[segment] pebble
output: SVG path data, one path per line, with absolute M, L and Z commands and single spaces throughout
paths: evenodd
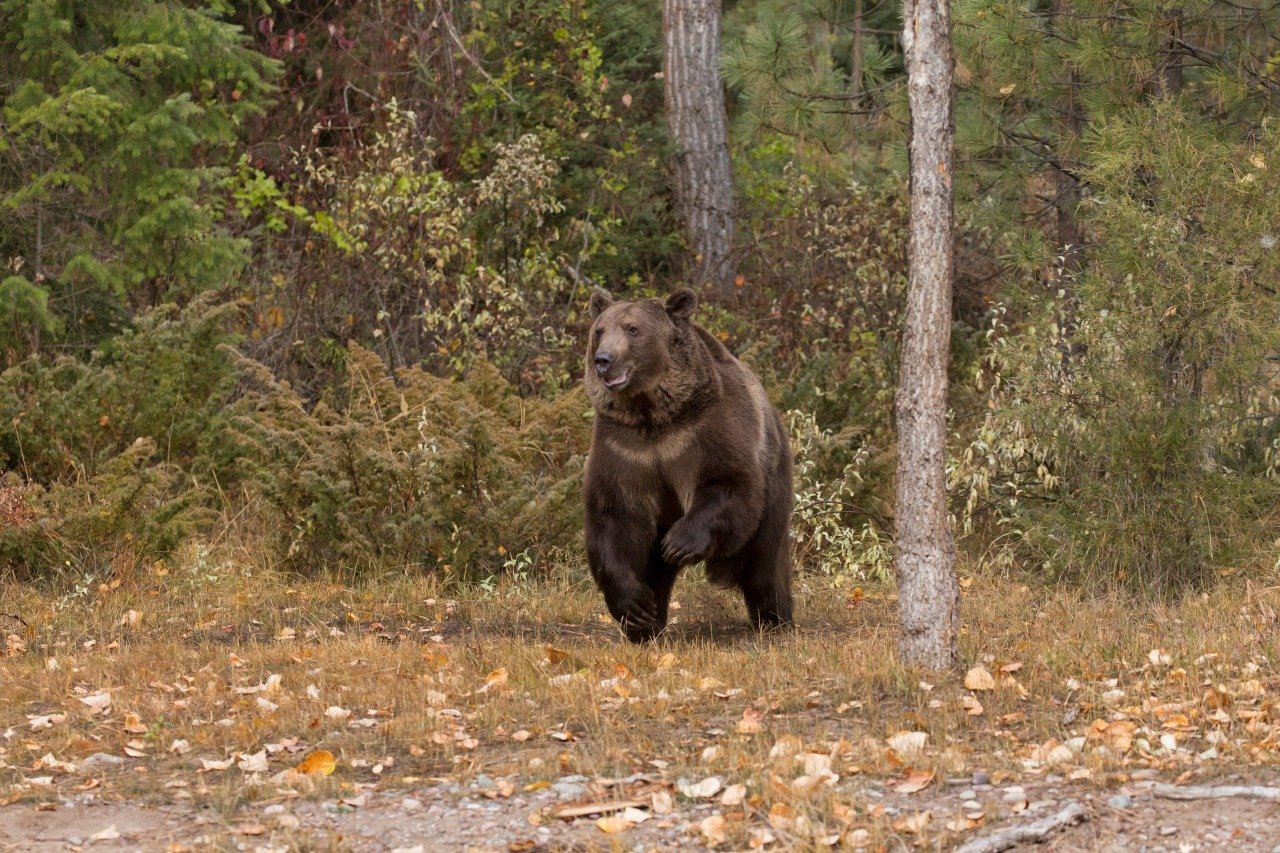
M 962 808 L 968 811 L 979 811 L 982 807 L 980 802 L 971 797 L 962 802 Z
M 1004 789 L 1001 797 L 1002 801 L 1008 803 L 1019 802 L 1026 799 L 1025 790 L 1020 786 L 1012 786 Z
M 1178 832 L 1178 828 L 1175 826 L 1165 826 L 1160 828 L 1159 832 L 1161 836 L 1170 836 L 1175 834 Z
M 973 772 L 971 779 L 973 785 L 989 785 L 991 778 L 989 772 L 978 770 Z
M 562 799 L 566 799 L 581 796 L 586 793 L 586 787 L 581 784 L 562 780 L 552 783 L 551 787 Z
M 1056 805 L 1056 800 L 1039 800 L 1030 802 L 1028 806 L 1028 810 L 1035 810 L 1051 808 Z
M 480 774 L 474 781 L 474 787 L 482 789 L 489 789 L 494 787 L 494 783 L 491 778 L 484 774 Z
M 405 798 L 401 801 L 400 806 L 403 811 L 412 812 L 418 811 L 423 808 L 423 804 L 420 800 L 413 798 Z
M 90 755 L 81 761 L 81 767 L 90 767 L 98 765 L 117 765 L 125 763 L 125 758 L 107 753 L 98 752 Z
M 265 816 L 269 816 L 281 814 L 285 811 L 285 806 L 281 804 L 273 804 L 264 808 L 263 813 Z
M 1107 804 L 1111 807 L 1117 809 L 1128 809 L 1132 804 L 1132 797 L 1124 792 L 1113 796 L 1107 799 Z
M 975 798 L 976 794 L 974 790 L 970 789 L 967 789 L 960 792 L 958 796 L 959 796 L 961 800 L 971 800 Z

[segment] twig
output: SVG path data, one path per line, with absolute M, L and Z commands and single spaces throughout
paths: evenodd
M 1088 820 L 1088 812 L 1077 802 L 1071 802 L 1059 812 L 1031 823 L 1006 829 L 971 841 L 958 848 L 954 853 L 998 853 L 1023 843 L 1037 843 L 1043 841 L 1050 833 L 1075 823 Z
M 451 14 L 441 3 L 439 19 L 443 21 L 444 26 L 448 34 L 466 60 L 492 85 L 507 98 L 510 103 L 515 104 L 516 102 L 512 94 L 488 73 L 476 58 L 469 53 L 453 25 Z
M 1186 786 L 1161 783 L 1156 783 L 1150 790 L 1154 796 L 1177 800 L 1217 799 L 1239 797 L 1276 801 L 1280 801 L 1280 787 L 1264 786 L 1240 786 L 1234 785 L 1212 786 Z
M 30 627 L 28 622 L 19 615 L 7 613 L 0 613 L 0 615 L 14 620 L 20 623 L 24 627 Z

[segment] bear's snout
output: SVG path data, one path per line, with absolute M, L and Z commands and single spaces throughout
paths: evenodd
M 597 352 L 593 359 L 597 373 L 603 375 L 609 371 L 615 360 L 613 354 L 609 352 Z

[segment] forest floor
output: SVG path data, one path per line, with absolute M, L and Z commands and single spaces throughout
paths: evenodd
M 0 752 L 0 850 L 104 849 L 391 850 L 949 849 L 1080 806 L 1081 820 L 1046 832 L 1049 850 L 1278 850 L 1280 825 L 1274 787 L 1211 801 L 1169 799 L 1195 785 L 1280 786 L 1280 676 L 1275 667 L 1280 590 L 1227 582 L 1210 593 L 1160 605 L 1031 586 L 1006 578 L 964 577 L 964 668 L 944 677 L 911 672 L 896 662 L 894 590 L 807 577 L 798 581 L 798 627 L 764 636 L 746 627 L 741 602 L 691 573 L 677 586 L 673 625 L 656 643 L 640 647 L 623 643 L 591 586 L 551 580 L 461 590 L 412 579 L 353 585 L 283 578 L 193 552 L 147 573 L 61 596 L 15 583 L 0 590 Z

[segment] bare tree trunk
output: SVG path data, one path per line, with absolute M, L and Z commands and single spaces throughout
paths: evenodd
M 1182 54 L 1178 42 L 1181 36 L 1181 28 L 1183 13 L 1180 7 L 1172 7 L 1164 10 L 1169 28 L 1169 37 L 1162 54 L 1160 64 L 1156 70 L 1155 86 L 1157 95 L 1167 97 L 1176 97 L 1183 89 L 1183 67 Z
M 896 514 L 896 553 L 903 662 L 938 670 L 953 666 L 958 659 L 959 593 L 955 570 L 955 546 L 949 528 L 946 507 L 945 443 L 953 269 L 953 153 L 952 90 L 953 68 L 948 0 L 905 0 L 903 38 L 907 69 L 910 116 L 910 202 L 909 283 L 896 412 L 898 443 Z
M 861 80 L 863 67 L 862 52 L 864 5 L 863 0 L 855 0 L 853 15 L 853 27 L 851 39 L 850 68 L 850 89 L 849 94 L 853 99 L 861 95 Z
M 724 296 L 735 297 L 736 260 L 733 254 L 734 222 L 734 199 L 724 91 L 719 71 L 721 0 L 664 0 L 664 75 L 667 122 L 674 150 L 673 167 L 677 202 L 693 258 L 691 267 L 701 281 L 712 281 Z

